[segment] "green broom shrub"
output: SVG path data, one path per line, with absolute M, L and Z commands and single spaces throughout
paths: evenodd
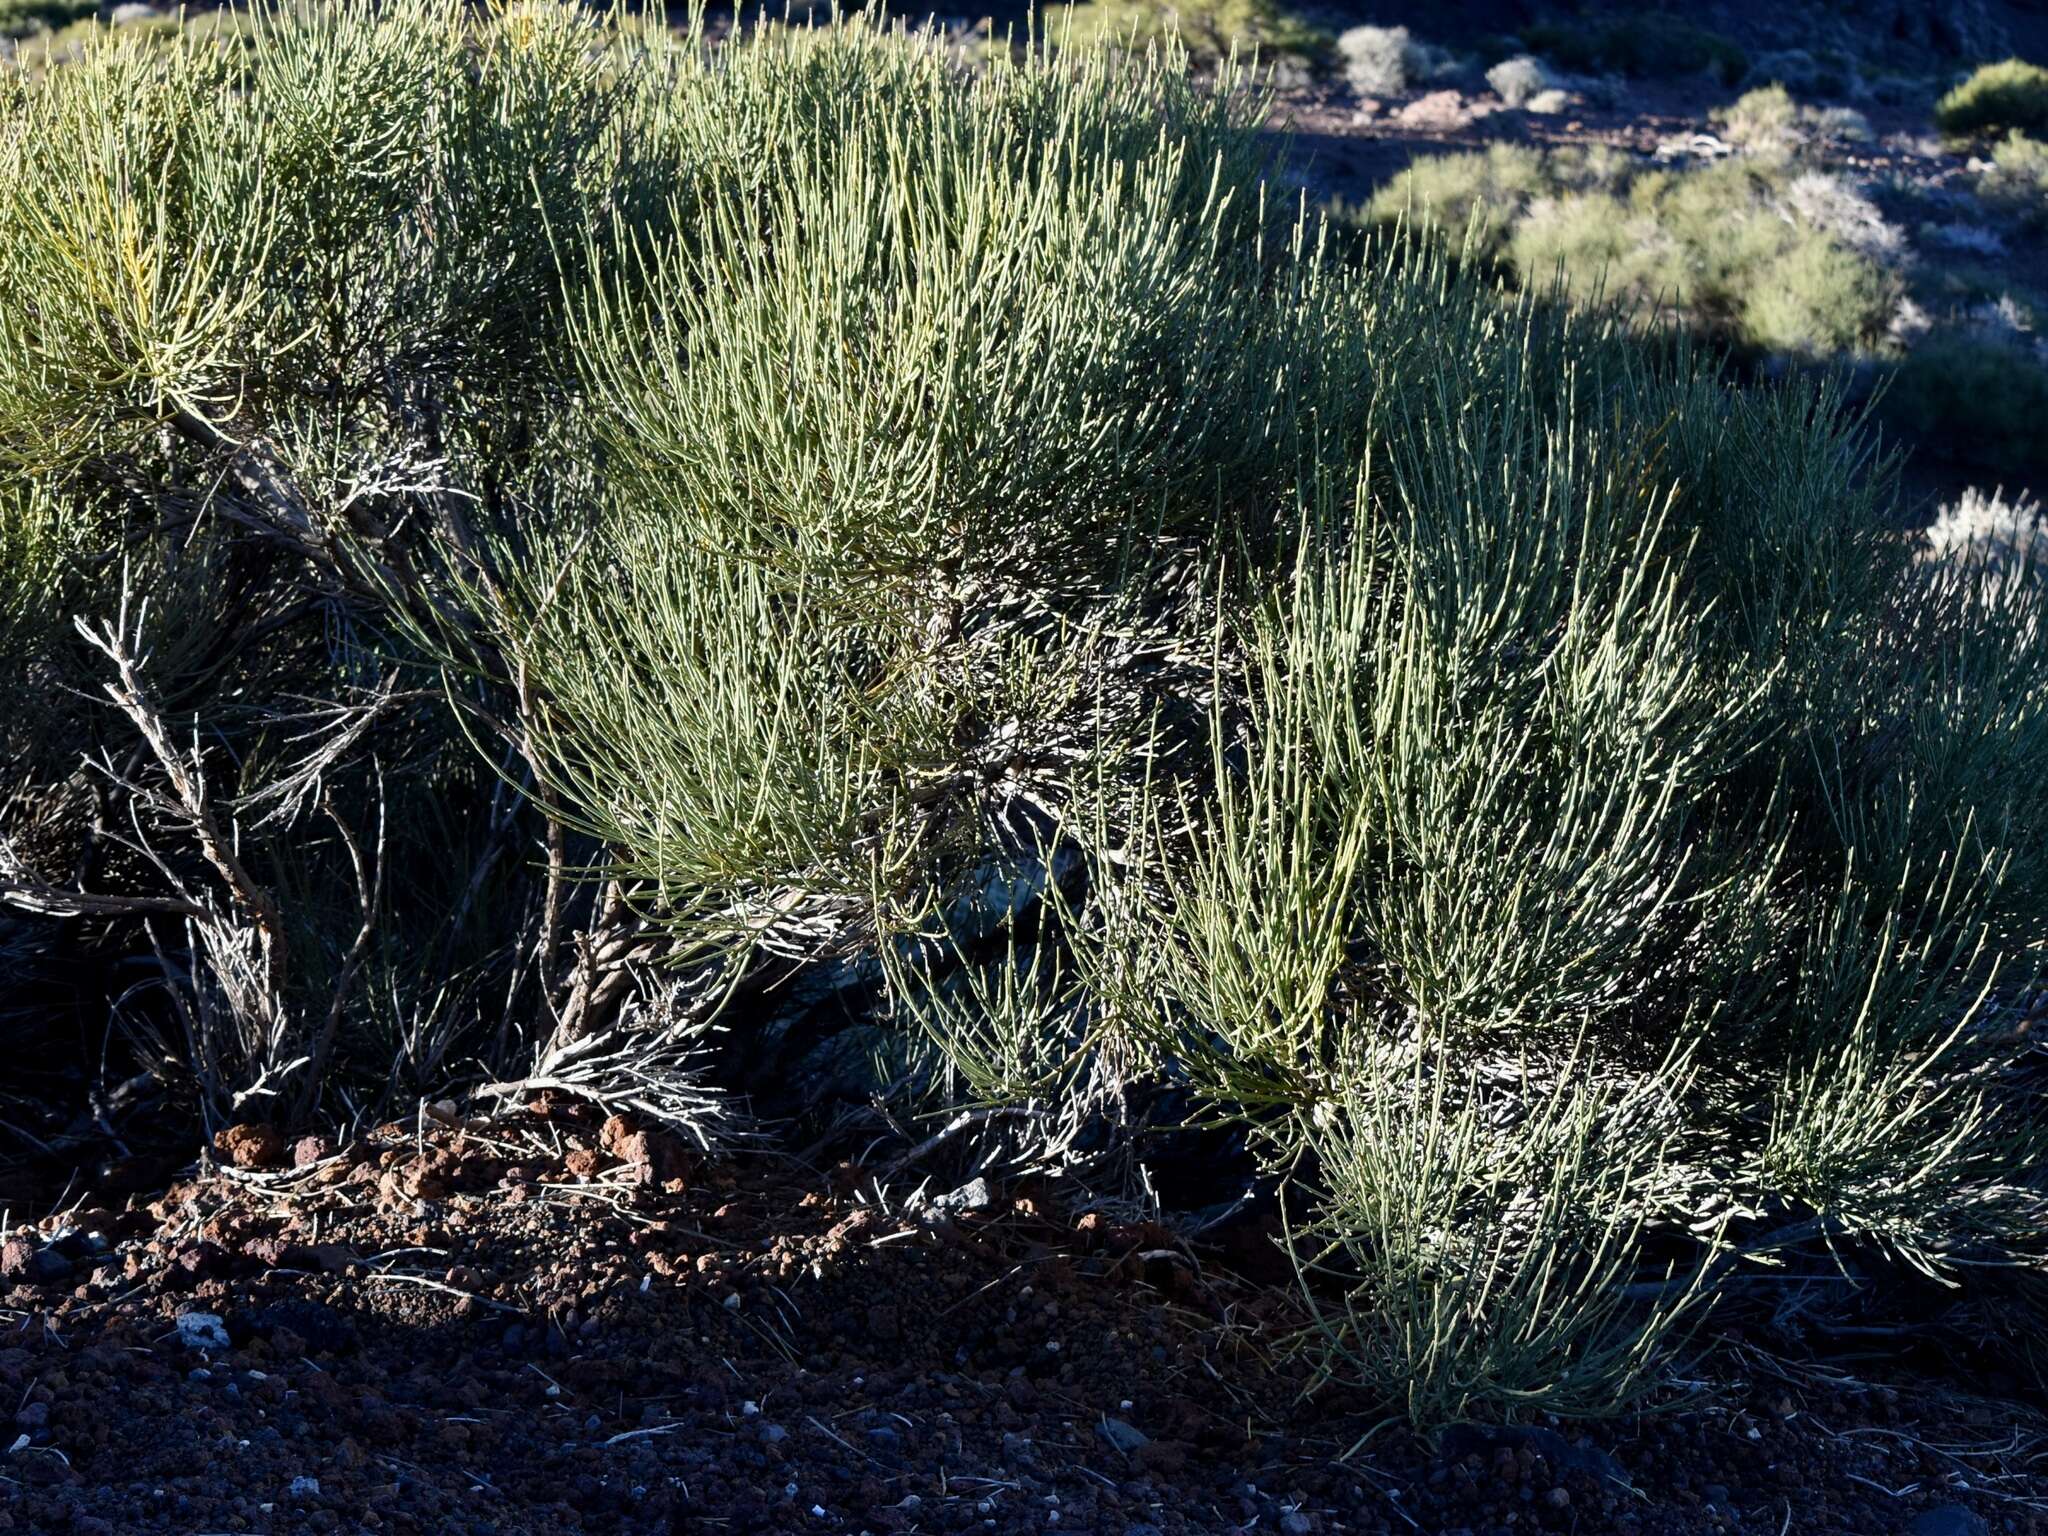
M 2029 61 L 2011 58 L 1982 66 L 1942 97 L 1935 109 L 1936 124 L 1947 135 L 1962 138 L 2010 131 L 2037 135 L 2048 133 L 2048 70 Z
M 438 0 L 271 20 L 247 52 L 112 46 L 0 97 L 0 287 L 0 412 L 9 686 L 50 665 L 114 695 L 65 705 L 40 751 L 91 760 L 137 831 L 130 858 L 57 866 L 11 822 L 0 895 L 62 921 L 85 915 L 161 970 L 155 1037 L 225 1115 L 276 1102 L 301 1112 L 501 1072 L 683 1120 L 709 1102 L 693 1044 L 715 1018 L 747 1049 L 781 986 L 866 977 L 964 1096 L 1073 1121 L 1139 1083 L 1169 1086 L 1248 1140 L 1280 1185 L 1322 1361 L 1423 1425 L 1482 1415 L 1605 1414 L 1653 1400 L 1689 1332 L 1788 1258 L 1972 1283 L 2041 1261 L 2040 1114 L 2024 1041 L 2048 907 L 2042 588 L 2004 566 L 1924 560 L 1890 525 L 1893 465 L 1830 387 L 1736 391 L 1694 352 L 1409 250 L 1338 260 L 1318 219 L 1270 194 L 1258 92 L 1233 71 L 1196 86 L 1177 55 L 1033 50 L 964 74 L 937 44 L 854 23 L 705 44 L 536 7 L 481 20 Z M 49 623 L 22 594 L 61 567 L 84 632 Z

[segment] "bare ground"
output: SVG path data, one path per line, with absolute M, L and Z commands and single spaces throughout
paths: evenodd
M 709 1160 L 562 1102 L 483 1127 L 389 1127 L 341 1152 L 308 1143 L 303 1168 L 209 1171 L 149 1198 L 74 1209 L 16 1234 L 0 1265 L 0 1414 L 13 1449 L 0 1459 L 0 1530 L 102 1535 L 157 1532 L 1083 1532 L 1138 1536 L 1169 1532 L 1770 1533 L 1925 1536 L 2048 1532 L 2048 1427 L 2034 1406 L 1846 1357 L 1785 1359 L 1724 1336 L 1695 1365 L 1699 1397 L 1688 1409 L 1592 1428 L 1457 1429 L 1431 1445 L 1340 1386 L 1309 1396 L 1310 1358 L 1286 1345 L 1303 1321 L 1268 1229 L 1250 1222 L 1196 1241 L 1125 1211 L 1078 1208 L 1028 1184 L 906 1208 L 915 1177 L 846 1165 L 817 1170 L 766 1152 Z

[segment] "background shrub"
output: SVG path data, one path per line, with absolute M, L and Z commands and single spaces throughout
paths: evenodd
M 1241 51 L 1247 61 L 1255 54 L 1269 64 L 1277 60 L 1305 67 L 1320 64 L 1332 52 L 1332 38 L 1272 0 L 1085 0 L 1045 7 L 1045 35 L 1056 44 L 1096 45 L 1105 43 L 1141 48 L 1173 40 L 1200 64 L 1214 65 Z
M 1936 124 L 1946 133 L 1960 137 L 2011 131 L 2048 136 L 2048 69 L 2016 58 L 1982 66 L 1941 98 L 1935 109 Z
M 1971 488 L 1955 501 L 1942 507 L 1926 534 L 1928 552 L 1932 557 L 1951 561 L 2026 566 L 2038 572 L 2048 568 L 2048 517 L 2039 501 L 2021 492 L 2008 496 L 2002 488 L 1993 491 Z
M 1423 157 L 1376 191 L 1360 217 L 1370 225 L 1409 227 L 1444 240 L 1483 262 L 1496 261 L 1505 253 L 1508 237 L 1520 212 L 1552 186 L 1553 166 L 1540 151 L 1503 142 L 1475 154 Z
M 1521 55 L 1501 61 L 1486 72 L 1487 83 L 1508 106 L 1519 108 L 1525 106 L 1536 96 L 1555 87 L 1555 79 L 1539 60 L 1529 55 Z
M 2048 229 L 2048 143 L 2015 131 L 2009 134 L 1993 149 L 1990 167 L 1977 175 L 1977 190 L 1984 201 L 2028 230 Z
M 1785 157 L 1804 151 L 1823 141 L 1861 141 L 1870 138 L 1870 127 L 1863 115 L 1848 107 L 1815 108 L 1797 103 L 1783 85 L 1775 84 L 1746 92 L 1728 107 L 1714 109 L 1711 116 L 1726 141 L 1754 155 Z
M 1407 28 L 1360 25 L 1339 33 L 1336 45 L 1348 83 L 1363 96 L 1395 95 L 1408 89 L 1411 81 L 1427 77 L 1423 59 Z
M 1419 232 L 1501 264 L 1525 287 L 1543 290 L 1559 279 L 1580 302 L 1611 302 L 1645 322 L 1668 316 L 1746 347 L 1811 357 L 1878 350 L 1903 288 L 1893 270 L 1899 237 L 1866 198 L 1832 179 L 1747 161 L 1728 161 L 1683 171 L 1654 170 L 1611 153 L 1543 152 L 1497 145 L 1484 154 L 1421 159 L 1375 194 L 1364 217 L 1384 227 L 1405 223 Z
M 1779 84 L 1803 96 L 1842 97 L 1856 98 L 1868 94 L 1854 58 L 1835 50 L 1788 49 L 1764 54 L 1753 61 L 1746 79 L 1760 88 Z
M 19 39 L 40 31 L 55 31 L 93 14 L 97 6 L 87 0 L 0 0 L 0 37 Z

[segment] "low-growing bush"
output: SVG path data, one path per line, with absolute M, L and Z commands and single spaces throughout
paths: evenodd
M 1756 152 L 1788 152 L 1796 145 L 1799 107 L 1783 84 L 1774 84 L 1745 92 L 1730 106 L 1715 109 L 1711 116 L 1724 138 L 1738 147 Z
M 1981 67 L 1941 98 L 1936 107 L 1936 124 L 1948 135 L 1964 137 L 2015 131 L 2048 137 L 2048 69 L 2015 57 Z
M 1277 0 L 1080 0 L 1045 7 L 1043 27 L 1053 43 L 1085 46 L 1105 44 L 1142 49 L 1172 40 L 1199 64 L 1214 65 L 1240 52 L 1248 61 L 1254 53 L 1268 64 L 1280 61 L 1304 67 L 1320 64 L 1332 52 L 1332 40 L 1326 33 L 1296 16 Z
M 1479 153 L 1422 157 L 1377 190 L 1356 219 L 1371 226 L 1402 226 L 1446 241 L 1482 263 L 1503 259 L 1515 222 L 1536 198 L 1555 192 L 1560 176 L 1583 162 L 1546 156 L 1542 151 L 1516 144 L 1498 143 Z M 1598 154 L 1582 163 L 1601 168 L 1610 162 Z
M 1337 37 L 1336 46 L 1347 82 L 1363 96 L 1394 95 L 1457 72 L 1460 67 L 1457 57 L 1443 49 L 1414 39 L 1407 28 L 1364 25 L 1349 28 Z
M 1541 61 L 1529 55 L 1520 55 L 1502 61 L 1486 71 L 1486 79 L 1490 88 L 1510 107 L 1521 108 L 1542 93 L 1556 89 L 1557 81 Z
M 1412 1420 L 1612 1412 L 1644 1401 L 1709 1303 L 1779 1305 L 1785 1266 L 1918 1271 L 1964 1286 L 2039 1258 L 2041 1101 L 2024 1076 L 2048 902 L 2048 673 L 2040 586 L 1928 561 L 1891 528 L 1892 466 L 1830 386 L 1736 391 L 1693 351 L 1496 286 L 1425 248 L 1338 260 L 1318 223 L 1275 212 L 1255 96 L 1235 72 L 1197 86 L 1176 53 L 1031 49 L 964 73 L 937 43 L 862 23 L 757 30 L 720 48 L 564 8 L 481 14 L 447 0 L 366 1 L 266 22 L 248 52 L 112 44 L 0 96 L 0 290 L 37 299 L 0 307 L 0 652 L 9 696 L 49 700 L 33 730 L 9 716 L 0 899 L 107 957 L 110 1031 L 218 1119 L 390 1107 L 425 1091 L 573 1091 L 712 1132 L 722 1084 L 702 1055 L 716 1022 L 742 1062 L 783 1051 L 804 999 L 940 1057 L 927 1086 L 1061 1122 L 1163 1100 L 1242 1138 L 1276 1185 L 1330 1371 L 1367 1383 Z M 1614 174 L 1613 198 L 1696 196 Z
M 2048 230 L 2048 142 L 2012 131 L 1993 149 L 1989 167 L 1977 175 L 1977 191 L 1986 203 L 2028 230 Z
M 1407 28 L 1364 25 L 1349 28 L 1337 36 L 1336 46 L 1347 82 L 1363 96 L 1395 95 L 1407 89 L 1411 79 L 1411 58 L 1416 47 Z
M 1730 106 L 1715 109 L 1711 116 L 1726 141 L 1750 153 L 1771 156 L 1789 156 L 1824 141 L 1862 142 L 1870 137 L 1870 127 L 1863 115 L 1847 107 L 1814 108 L 1797 103 L 1784 86 L 1775 84 L 1747 92 Z
M 2038 500 L 2022 492 L 2008 497 L 2003 488 L 1988 492 L 1972 487 L 1955 501 L 1944 506 L 1926 532 L 1926 553 L 1932 558 L 1965 563 L 2025 567 L 2038 576 L 2048 576 L 2048 513 Z
M 1611 153 L 1572 154 L 1497 145 L 1485 154 L 1421 159 L 1375 194 L 1364 217 L 1382 226 L 1403 225 L 1503 265 L 1525 287 L 1542 290 L 1560 276 L 1571 296 L 1617 304 L 1645 323 L 1671 317 L 1748 347 L 1809 357 L 1879 350 L 1903 289 L 1891 268 L 1901 242 L 1872 203 L 1834 179 L 1735 160 L 1684 171 L 1654 170 Z

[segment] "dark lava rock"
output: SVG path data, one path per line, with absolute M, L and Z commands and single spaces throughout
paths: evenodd
M 1150 1437 L 1123 1419 L 1114 1417 L 1106 1417 L 1097 1426 L 1097 1433 L 1112 1447 L 1126 1454 L 1133 1453 L 1150 1443 Z
M 1909 1528 L 1909 1536 L 1990 1536 L 1990 1527 L 1983 1518 L 1967 1508 L 1957 1505 L 1943 1505 L 1923 1512 L 1916 1517 Z
M 177 1255 L 175 1262 L 175 1274 L 188 1283 L 224 1275 L 232 1266 L 232 1258 L 226 1250 L 216 1243 L 200 1240 L 182 1249 Z
M 1538 1427 L 1500 1427 L 1465 1424 L 1452 1426 L 1442 1435 L 1441 1446 L 1444 1461 L 1455 1463 L 1473 1454 L 1490 1459 L 1504 1451 L 1511 1454 L 1525 1447 L 1548 1462 L 1555 1472 L 1577 1470 L 1626 1488 L 1631 1486 L 1625 1469 L 1609 1455 L 1595 1447 L 1575 1447 L 1556 1431 Z
M 230 1332 L 274 1339 L 280 1332 L 295 1335 L 309 1351 L 346 1352 L 356 1344 L 356 1326 L 345 1314 L 323 1303 L 302 1299 L 292 1299 L 259 1307 L 231 1321 Z

